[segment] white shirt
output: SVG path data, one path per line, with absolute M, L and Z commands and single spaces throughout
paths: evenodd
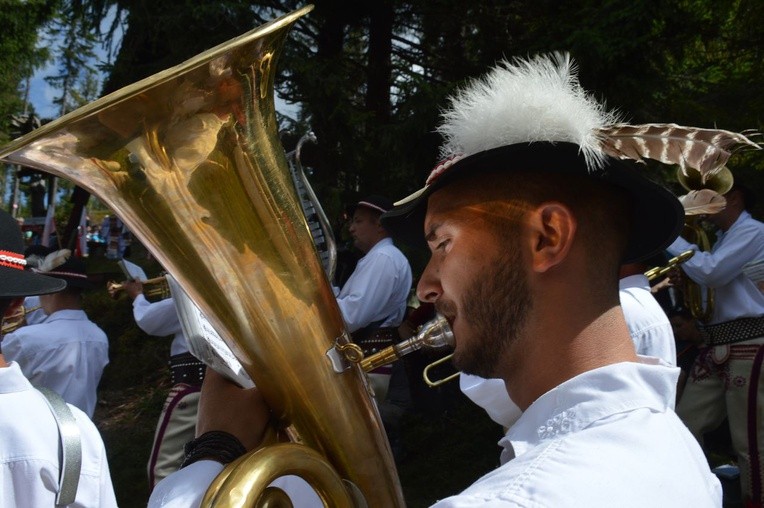
M 474 403 L 486 411 L 489 417 L 504 428 L 508 428 L 515 423 L 522 413 L 520 409 L 511 399 L 508 394 L 503 380 L 494 378 L 488 379 L 461 372 L 459 378 L 460 390 Z
M 692 280 L 704 286 L 715 288 L 715 306 L 713 314 L 708 324 L 716 324 L 745 317 L 759 317 L 764 315 L 764 295 L 742 271 L 743 266 L 749 262 L 764 258 L 764 224 L 752 218 L 748 212 L 744 211 L 727 231 L 718 233 L 716 242 L 710 252 L 701 252 L 697 246 L 679 237 L 666 249 L 674 256 L 686 250 L 693 249 L 696 254 L 680 266 Z
M 674 394 L 679 369 L 659 364 L 658 360 L 642 357 L 640 363 L 625 362 L 607 366 L 581 374 L 563 383 L 540 397 L 527 409 L 499 443 L 503 447 L 502 466 L 484 476 L 460 494 L 435 503 L 434 508 L 504 506 L 521 507 L 658 507 L 685 506 L 697 508 L 722 506 L 722 491 L 719 481 L 711 472 L 699 445 L 673 411 Z
M 12 362 L 7 368 L 0 368 L 0 436 L 0 507 L 28 508 L 54 507 L 59 478 L 59 433 L 54 417 L 44 398 L 24 377 L 18 365 Z M 117 506 L 103 442 L 97 429 L 85 414 L 77 408 L 69 405 L 81 432 L 82 464 L 75 503 L 67 506 L 74 508 L 108 508 Z
M 650 292 L 649 280 L 643 275 L 638 274 L 624 278 L 619 281 L 619 297 L 626 322 L 637 353 L 641 355 L 659 358 L 669 365 L 676 366 L 676 348 L 672 327 L 665 313 Z M 486 411 L 491 419 L 505 428 L 511 427 L 521 414 L 519 407 L 509 398 L 503 379 L 487 379 L 472 375 L 460 373 L 460 390 L 474 403 Z M 673 387 L 671 393 L 676 393 Z
M 174 301 L 172 297 L 161 300 L 153 303 L 148 301 L 142 293 L 133 300 L 133 313 L 136 324 L 147 334 L 158 337 L 173 335 L 170 352 L 172 356 L 189 352 L 188 342 L 183 332 Z
M 148 504 L 148 508 L 194 508 L 199 507 L 207 489 L 218 474 L 223 470 L 224 466 L 218 462 L 209 460 L 201 460 L 173 473 L 158 483 L 152 492 Z M 294 508 L 314 508 L 323 507 L 323 503 L 309 484 L 299 477 L 291 475 L 287 475 L 276 480 L 269 485 L 280 488 L 288 494 Z
M 3 338 L 2 350 L 6 360 L 18 362 L 25 376 L 33 385 L 47 387 L 60 395 L 65 401 L 78 407 L 92 418 L 97 400 L 96 390 L 104 368 L 109 363 L 108 354 L 108 340 L 106 334 L 94 323 L 88 319 L 83 310 L 58 310 L 50 315 L 41 323 L 22 327 Z
M 637 353 L 640 355 L 660 358 L 669 365 L 676 365 L 676 347 L 671 323 L 658 302 L 652 295 L 647 277 L 641 274 L 637 274 L 623 278 L 619 282 L 619 292 L 620 302 L 629 331 Z
M 373 323 L 381 321 L 380 327 L 399 326 L 405 314 L 407 301 L 412 282 L 411 268 L 407 260 L 400 250 L 393 245 L 392 239 L 388 237 L 383 239 L 373 246 L 365 256 L 358 261 L 355 269 L 339 293 L 337 300 L 348 330 L 352 333 Z

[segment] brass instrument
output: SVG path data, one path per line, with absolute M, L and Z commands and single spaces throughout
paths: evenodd
M 423 370 L 423 379 L 428 386 L 432 388 L 440 386 L 450 381 L 458 378 L 460 374 L 458 371 L 442 379 L 434 380 L 430 377 L 430 370 L 452 359 L 454 353 L 451 353 L 427 365 Z
M 144 288 L 143 293 L 146 297 L 155 297 L 164 299 L 170 296 L 170 291 L 165 275 L 141 281 Z M 107 291 L 112 298 L 118 298 L 124 289 L 123 283 L 118 283 L 114 281 L 109 281 L 107 284 Z
M 679 168 L 677 172 L 677 178 L 680 184 L 688 191 L 704 189 L 710 189 L 721 195 L 725 194 L 732 188 L 734 181 L 731 171 L 727 167 L 723 167 L 721 171 L 711 176 L 704 181 L 697 170 L 687 169 L 687 175 Z M 685 302 L 694 318 L 704 323 L 710 320 L 714 311 L 714 288 L 705 288 L 705 300 L 701 287 L 696 283 L 685 276 L 682 290 Z M 700 251 L 708 251 L 711 246 L 707 234 L 699 223 L 698 216 L 687 214 L 685 220 L 685 224 L 682 236 L 689 242 L 697 245 Z
M 313 132 L 309 132 L 300 138 L 294 151 L 288 153 L 287 158 L 298 195 L 317 250 L 328 279 L 332 281 L 335 273 L 337 260 L 337 250 L 335 238 L 330 223 L 305 174 L 301 159 L 302 146 L 307 142 L 317 143 L 317 138 Z
M 668 274 L 672 269 L 691 258 L 695 252 L 695 251 L 691 249 L 683 252 L 669 260 L 666 265 L 655 267 L 645 272 L 644 275 L 651 281 L 664 276 Z
M 388 347 L 368 357 L 364 357 L 362 350 L 358 345 L 352 343 L 342 347 L 341 350 L 347 360 L 355 363 L 359 363 L 365 372 L 369 372 L 379 367 L 390 364 L 408 354 L 421 349 L 437 349 L 454 346 L 454 337 L 448 321 L 439 313 L 435 318 L 421 326 L 416 335 L 397 344 Z M 423 379 L 428 386 L 433 387 L 439 386 L 458 377 L 460 372 L 455 373 L 445 378 L 434 381 L 429 377 L 430 369 L 451 359 L 453 352 L 427 365 L 422 372 Z
M 302 464 L 314 464 L 316 456 L 343 484 L 338 500 L 323 496 L 326 506 L 359 505 L 393 507 L 405 505 L 392 454 L 364 372 L 356 364 L 344 369 L 332 361 L 332 352 L 351 341 L 315 248 L 278 137 L 273 95 L 276 64 L 291 24 L 313 8 L 309 6 L 286 15 L 178 65 L 107 96 L 30 133 L 0 151 L 0 159 L 46 171 L 75 182 L 108 205 L 181 285 L 224 339 L 262 393 L 280 426 L 289 426 L 298 433 L 301 444 L 290 444 L 289 453 L 272 453 L 266 447 L 228 466 L 207 494 L 205 505 L 239 506 L 238 485 L 268 485 L 276 476 L 305 473 L 320 494 L 337 491 L 321 485 L 321 476 Z
M 18 312 L 4 319 L 2 323 L 1 331 L 1 335 L 5 335 L 13 332 L 25 325 L 26 325 L 26 315 L 42 308 L 42 305 L 27 308 L 21 306 Z
M 438 349 L 444 347 L 453 347 L 454 343 L 453 333 L 448 322 L 442 315 L 438 314 L 435 318 L 421 326 L 415 335 L 397 344 L 390 346 L 367 357 L 363 357 L 363 351 L 357 344 L 351 343 L 341 347 L 341 351 L 347 360 L 354 363 L 359 363 L 365 372 L 369 372 L 379 367 L 390 364 L 408 354 L 421 349 Z

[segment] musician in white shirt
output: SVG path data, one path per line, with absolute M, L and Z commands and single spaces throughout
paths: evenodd
M 65 418 L 68 411 L 75 425 L 67 429 L 67 448 L 64 454 L 70 458 L 79 450 L 81 459 L 79 474 L 75 476 L 70 462 L 65 464 L 60 455 L 61 441 L 59 424 L 45 396 L 25 378 L 18 363 L 7 360 L 0 351 L 0 450 L 0 507 L 27 508 L 54 507 L 60 494 L 69 493 L 74 502 L 68 506 L 111 508 L 117 506 L 103 442 L 97 429 L 84 412 L 70 404 L 59 409 Z M 5 212 L 0 210 L 0 316 L 10 316 L 17 312 L 25 296 L 52 293 L 64 289 L 66 282 L 58 278 L 43 276 L 24 269 L 23 243 L 17 221 Z M 5 347 L 5 340 L 0 336 L 0 346 Z M 63 470 L 64 478 L 60 479 Z
M 764 295 L 742 269 L 746 264 L 764 257 L 764 224 L 754 219 L 748 211 L 753 206 L 753 194 L 745 187 L 737 183 L 725 194 L 726 206 L 723 211 L 707 217 L 719 230 L 716 242 L 709 252 L 701 252 L 699 248 L 680 237 L 667 249 L 673 256 L 692 248 L 696 253 L 680 267 L 688 277 L 700 285 L 714 289 L 714 309 L 710 319 L 702 328 L 707 338 L 706 348 L 701 350 L 692 368 L 681 399 L 677 407 L 677 414 L 700 441 L 704 433 L 718 427 L 727 416 L 740 471 L 743 494 L 755 507 L 764 503 L 764 422 L 760 415 L 760 409 L 764 404 L 764 386 L 760 374 L 764 353 Z
M 28 379 L 35 385 L 49 388 L 63 397 L 65 401 L 78 407 L 92 418 L 97 403 L 97 387 L 105 367 L 109 362 L 108 352 L 109 346 L 107 335 L 90 319 L 82 308 L 81 293 L 92 287 L 87 278 L 84 261 L 70 256 L 64 263 L 41 273 L 67 281 L 67 287 L 63 292 L 40 296 L 40 302 L 46 316 L 40 323 L 23 326 L 3 339 L 3 349 L 6 359 L 17 362 Z

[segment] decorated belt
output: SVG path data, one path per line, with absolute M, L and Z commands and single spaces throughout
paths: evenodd
M 730 344 L 750 340 L 755 338 L 764 337 L 764 315 L 763 317 L 743 318 L 712 325 L 707 325 L 702 327 L 702 331 L 709 346 L 716 346 Z
M 194 386 L 199 386 L 203 381 L 206 369 L 206 365 L 188 352 L 180 355 L 175 355 L 170 358 L 169 365 L 171 373 L 171 383 L 174 385 L 182 383 Z
M 365 356 L 368 356 L 375 353 L 400 341 L 400 337 L 398 333 L 397 327 L 387 327 L 376 329 L 361 336 L 353 335 L 353 341 L 361 347 Z

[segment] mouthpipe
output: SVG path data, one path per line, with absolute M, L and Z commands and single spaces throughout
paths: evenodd
M 447 320 L 438 313 L 434 319 L 424 324 L 419 330 L 416 335 L 397 344 L 388 347 L 368 357 L 364 358 L 361 362 L 361 367 L 367 372 L 391 363 L 400 358 L 406 355 L 423 348 L 428 349 L 437 349 L 448 346 L 454 346 L 454 338 L 453 333 Z

